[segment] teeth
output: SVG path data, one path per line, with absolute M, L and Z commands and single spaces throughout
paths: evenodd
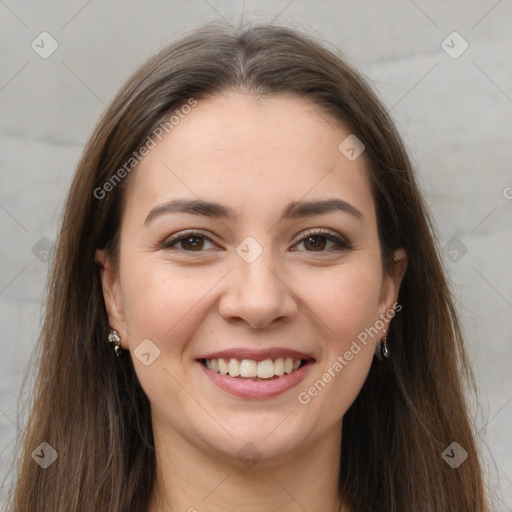
M 228 366 L 224 360 L 222 359 L 218 359 L 219 369 L 220 374 L 225 375 L 228 373 Z M 213 368 L 212 369 L 213 371 Z
M 232 377 L 236 377 L 240 375 L 240 362 L 235 359 L 230 359 L 228 366 L 229 375 Z
M 284 359 L 282 358 L 277 358 L 274 362 L 274 374 L 279 376 L 284 374 Z M 300 365 L 300 361 L 299 359 L 299 363 Z
M 258 363 L 255 362 L 257 361 L 245 359 L 241 361 L 240 366 L 240 375 L 243 377 L 256 377 L 258 372 Z
M 206 359 L 205 362 L 206 367 L 217 373 L 224 375 L 228 374 L 232 377 L 236 377 L 268 379 L 273 377 L 291 373 L 299 368 L 301 364 L 301 359 L 294 359 L 290 357 L 279 357 L 274 360 L 268 359 L 262 361 L 258 361 L 247 359 L 240 360 L 233 358 L 226 360 L 221 358 L 215 359 Z
M 267 360 L 260 361 L 258 362 L 257 373 L 257 377 L 266 379 L 274 376 L 274 364 L 272 360 L 271 359 L 267 359 Z

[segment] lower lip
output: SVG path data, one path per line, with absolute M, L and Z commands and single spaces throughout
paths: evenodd
M 285 374 L 276 379 L 256 381 L 252 381 L 235 378 L 215 372 L 207 368 L 201 362 L 197 362 L 202 369 L 213 383 L 223 390 L 235 396 L 250 399 L 263 399 L 275 397 L 283 393 L 297 385 L 302 381 L 309 370 L 314 364 L 314 360 L 308 360 L 303 366 L 290 374 Z

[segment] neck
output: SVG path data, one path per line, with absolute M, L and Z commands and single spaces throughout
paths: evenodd
M 296 449 L 297 453 L 285 455 L 279 459 L 268 460 L 264 457 L 253 463 L 230 459 L 220 454 L 201 449 L 176 433 L 164 432 L 154 428 L 157 471 L 154 496 L 149 512 L 187 511 L 192 512 L 215 512 L 230 509 L 242 509 L 246 512 L 255 512 L 263 510 L 267 512 L 294 512 L 304 510 L 334 512 L 342 511 L 338 489 L 338 482 L 341 436 L 341 424 L 337 424 L 313 445 Z

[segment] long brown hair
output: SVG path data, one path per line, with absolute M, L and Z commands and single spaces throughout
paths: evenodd
M 33 356 L 37 371 L 28 420 L 20 437 L 20 455 L 9 504 L 12 512 L 87 512 L 142 512 L 148 509 L 154 488 L 156 469 L 149 402 L 137 379 L 129 354 L 118 359 L 107 340 L 108 324 L 94 251 L 99 248 L 109 248 L 114 256 L 122 211 L 123 190 L 134 171 L 129 170 L 106 191 L 104 186 L 128 162 L 168 115 L 188 102 L 232 88 L 259 95 L 294 94 L 310 100 L 332 119 L 338 120 L 365 144 L 364 156 L 377 212 L 379 235 L 385 269 L 391 263 L 393 250 L 402 247 L 407 251 L 409 264 L 397 299 L 403 309 L 391 322 L 388 342 L 392 356 L 383 362 L 374 362 L 360 394 L 343 418 L 339 491 L 353 512 L 456 512 L 483 511 L 487 509 L 477 447 L 464 393 L 474 385 L 453 300 L 438 252 L 435 231 L 402 142 L 388 114 L 363 79 L 345 60 L 312 38 L 286 28 L 270 26 L 250 26 L 234 29 L 218 24 L 204 26 L 157 53 L 128 80 L 101 118 L 82 155 L 67 199 L 51 271 L 44 326 Z M 57 451 L 58 459 L 45 470 L 33 461 L 32 452 L 45 441 Z M 467 459 L 455 470 L 442 458 L 442 452 L 455 441 L 469 454 Z

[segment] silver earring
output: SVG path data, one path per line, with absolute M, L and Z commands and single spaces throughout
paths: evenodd
M 111 330 L 108 337 L 108 341 L 111 343 L 114 343 L 114 349 L 116 353 L 116 354 L 119 358 L 119 356 L 122 350 L 120 346 L 121 342 L 120 338 L 117 331 L 115 330 Z
M 381 341 L 380 347 L 381 349 L 381 353 L 382 357 L 387 358 L 389 357 L 389 350 L 386 343 L 387 339 L 386 336 L 384 336 Z
M 384 336 L 383 337 L 380 343 L 379 343 L 376 348 L 375 355 L 381 362 L 382 358 L 388 358 L 389 356 L 389 350 L 386 343 L 388 337 Z M 383 331 L 385 333 L 388 331 L 384 328 Z

